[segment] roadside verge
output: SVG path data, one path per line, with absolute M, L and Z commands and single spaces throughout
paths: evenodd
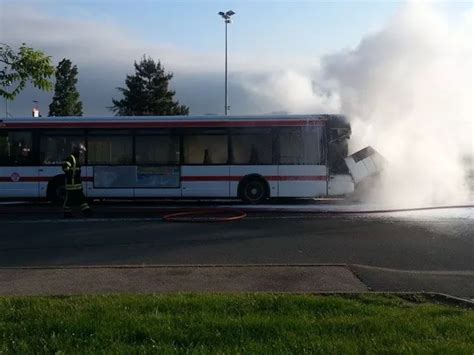
M 163 266 L 93 267 L 41 268 L 0 268 L 0 295 L 67 295 L 90 294 L 130 293 L 165 293 L 188 292 L 343 292 L 365 292 L 369 290 L 345 265 L 295 266 Z

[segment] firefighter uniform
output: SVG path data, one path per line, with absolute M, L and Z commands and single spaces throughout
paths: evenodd
M 63 169 L 66 179 L 65 183 L 66 193 L 63 208 L 65 217 L 72 217 L 72 211 L 71 207 L 75 206 L 79 206 L 80 209 L 86 216 L 91 214 L 91 210 L 83 193 L 81 175 L 81 169 L 78 155 L 72 153 L 66 160 L 63 165 Z

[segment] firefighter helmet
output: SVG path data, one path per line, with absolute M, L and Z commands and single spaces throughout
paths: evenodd
M 78 143 L 73 146 L 73 152 L 83 153 L 87 151 L 85 145 L 82 143 Z

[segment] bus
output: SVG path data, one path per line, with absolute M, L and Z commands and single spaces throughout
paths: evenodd
M 260 203 L 275 197 L 304 198 L 347 195 L 353 192 L 355 184 L 380 170 L 374 151 L 369 147 L 348 157 L 347 141 L 351 133 L 349 121 L 344 115 L 313 115 L 217 116 L 56 117 L 16 118 L 0 118 L 0 199 L 45 199 L 56 202 L 63 199 L 65 178 L 60 166 L 76 145 L 84 144 L 87 150 L 82 166 L 84 194 L 90 199 L 191 198 L 238 198 L 249 203 Z

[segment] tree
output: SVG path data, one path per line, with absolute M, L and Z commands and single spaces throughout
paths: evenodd
M 12 49 L 9 45 L 0 43 L 0 64 L 4 67 L 0 69 L 0 95 L 8 100 L 12 100 L 24 89 L 25 85 L 29 82 L 39 89 L 48 91 L 52 89 L 52 85 L 49 79 L 54 73 L 54 67 L 51 62 L 51 58 L 47 56 L 41 51 L 28 47 L 23 43 L 17 52 Z
M 134 62 L 135 71 L 135 75 L 127 75 L 125 80 L 126 88 L 117 88 L 123 95 L 123 99 L 117 100 L 113 99 L 113 106 L 109 108 L 119 116 L 138 116 L 161 115 L 187 115 L 189 112 L 189 108 L 172 99 L 176 92 L 169 89 L 169 82 L 173 77 L 173 73 L 166 73 L 160 62 L 155 62 L 152 58 L 144 56 L 139 63 Z
M 76 88 L 78 70 L 76 65 L 73 66 L 71 61 L 64 58 L 58 65 L 56 69 L 56 81 L 54 89 L 55 90 L 53 99 L 49 107 L 49 116 L 82 116 L 82 103 L 79 99 L 80 96 Z

